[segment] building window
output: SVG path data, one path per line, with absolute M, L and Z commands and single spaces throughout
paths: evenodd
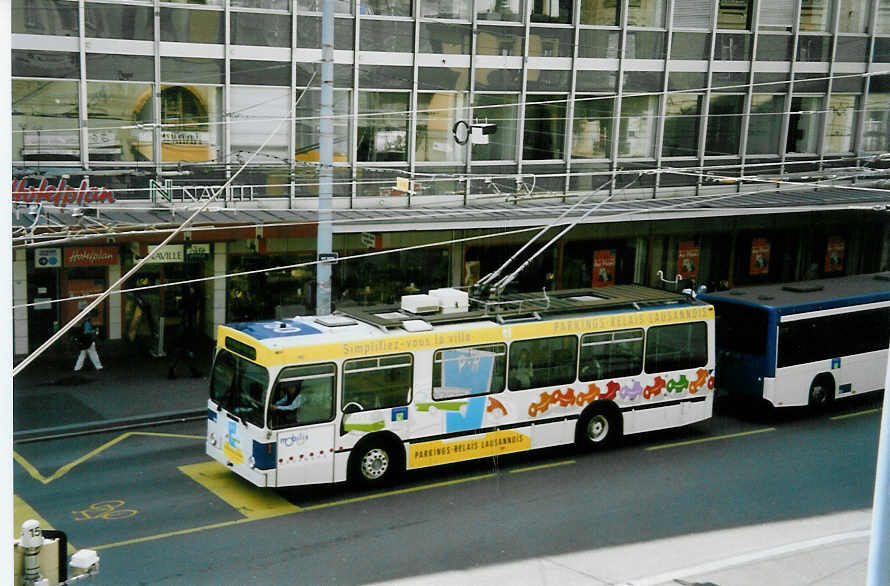
M 152 8 L 147 6 L 131 6 L 115 4 L 98 4 L 87 2 L 85 6 L 85 36 L 95 38 L 142 40 L 152 41 L 154 37 L 154 17 Z
M 489 136 L 489 144 L 472 144 L 472 157 L 474 161 L 493 160 L 515 160 L 517 119 L 519 115 L 516 96 L 499 94 L 475 94 L 475 100 L 474 119 L 498 125 L 495 133 Z
M 418 162 L 464 161 L 466 156 L 466 146 L 457 144 L 451 131 L 458 120 L 465 120 L 465 107 L 466 93 L 439 92 L 437 93 L 420 93 L 417 97 L 418 110 L 417 114 L 415 155 Z
M 572 30 L 563 28 L 531 28 L 529 35 L 529 56 L 548 57 L 572 57 Z
M 407 156 L 410 94 L 403 92 L 359 92 L 359 103 L 357 161 L 362 162 L 387 161 L 407 161 Z
M 751 36 L 747 34 L 718 33 L 716 40 L 714 54 L 714 59 L 720 61 L 748 61 L 750 58 Z
M 412 16 L 412 0 L 360 0 L 359 13 L 363 15 L 394 16 Z
M 413 22 L 393 20 L 363 19 L 361 23 L 360 44 L 360 50 L 365 51 L 398 52 L 413 52 L 413 36 L 414 26 Z
M 847 153 L 853 151 L 853 137 L 856 126 L 857 114 L 856 104 L 858 96 L 833 94 L 829 102 L 828 119 L 828 126 L 824 150 L 828 153 Z
M 637 96 L 623 98 L 621 105 L 621 115 L 619 129 L 619 157 L 633 157 L 648 158 L 653 156 L 654 146 L 654 140 L 659 107 L 659 96 Z
M 620 2 L 616 0 L 581 0 L 580 9 L 580 24 L 585 25 L 617 26 L 619 23 L 618 19 L 619 11 L 618 7 Z
M 749 119 L 746 150 L 748 155 L 777 154 L 779 149 L 780 138 L 785 98 L 785 95 L 753 95 L 752 100 L 751 111 Z
M 586 159 L 593 158 L 611 158 L 612 128 L 614 99 L 610 98 L 591 96 L 577 96 L 575 103 L 572 139 L 572 158 Z
M 13 0 L 11 8 L 11 33 L 51 35 L 62 36 L 79 36 L 77 3 L 69 0 Z
M 263 14 L 244 12 L 233 12 L 231 16 L 231 43 L 238 45 L 247 45 L 277 47 L 290 47 L 291 41 L 291 19 L 277 14 Z
M 220 11 L 197 10 L 161 7 L 160 12 L 161 41 L 218 44 L 224 43 L 224 13 Z
M 831 30 L 832 18 L 834 3 L 832 0 L 801 0 L 800 7 L 800 18 L 799 29 L 803 31 L 818 31 L 827 32 Z
M 869 6 L 872 2 L 864 2 L 861 0 L 839 0 L 840 5 L 838 21 L 838 31 L 842 33 L 862 33 L 867 31 L 869 12 L 870 14 Z
M 135 128 L 141 107 L 145 102 L 152 103 L 152 85 L 146 84 L 111 82 L 89 82 L 87 86 L 88 126 L 95 129 L 88 132 L 90 160 L 121 161 L 153 161 L 153 131 L 149 128 L 143 129 Z
M 742 115 L 744 110 L 744 95 L 711 95 L 709 106 L 708 122 L 705 154 L 709 156 L 730 155 L 737 155 L 739 152 Z
M 471 26 L 451 23 L 434 23 L 420 22 L 420 45 L 419 52 L 424 53 L 447 54 L 469 54 L 471 46 Z
M 672 34 L 671 53 L 671 58 L 682 60 L 708 60 L 711 48 L 710 35 L 702 33 L 676 32 Z
M 820 131 L 823 119 L 822 112 L 824 97 L 793 97 L 791 101 L 786 149 L 787 153 L 818 153 Z
M 670 94 L 666 96 L 666 103 L 662 157 L 696 157 L 698 153 L 698 141 L 702 96 L 691 94 Z
M 420 16 L 427 18 L 448 19 L 471 20 L 472 4 L 472 0 L 420 0 Z
M 531 10 L 531 22 L 542 22 L 572 24 L 572 0 L 528 0 L 532 3 Z
M 664 27 L 666 2 L 662 0 L 641 0 L 628 2 L 628 7 L 627 22 L 628 26 L 653 27 Z
M 522 0 L 478 0 L 476 6 L 478 20 L 510 21 L 517 22 L 522 22 Z
M 80 160 L 80 152 L 78 82 L 73 81 L 20 80 L 12 80 L 12 159 L 37 161 L 42 160 Z
M 536 95 L 527 97 L 523 145 L 523 160 L 539 160 L 562 159 L 565 138 L 566 96 L 562 95 Z M 556 102 L 554 103 L 534 103 L 536 102 Z
M 523 56 L 523 49 L 524 31 L 521 27 L 501 26 L 479 26 L 476 44 L 476 55 Z

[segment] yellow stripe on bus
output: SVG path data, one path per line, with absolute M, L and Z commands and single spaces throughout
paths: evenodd
M 274 349 L 240 331 L 223 326 L 218 337 L 218 347 L 225 348 L 225 338 L 229 337 L 249 345 L 257 350 L 256 362 L 264 365 L 291 364 L 386 354 L 510 341 L 515 340 L 663 325 L 714 319 L 714 309 L 710 305 L 669 309 L 639 311 L 541 321 L 521 324 L 480 326 L 470 329 L 460 329 L 357 340 Z M 306 336 L 314 340 L 324 338 L 323 334 L 319 337 Z M 276 337 L 272 341 L 285 339 Z
M 225 502 L 237 510 L 248 519 L 259 519 L 284 515 L 300 511 L 300 507 L 292 504 L 269 489 L 256 487 L 235 474 L 214 460 L 190 465 L 180 466 L 179 470 L 216 495 Z

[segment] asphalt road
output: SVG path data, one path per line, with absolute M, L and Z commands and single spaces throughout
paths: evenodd
M 605 453 L 584 454 L 567 447 L 408 473 L 400 485 L 391 491 L 363 492 L 342 485 L 275 491 L 255 489 L 224 471 L 218 475 L 205 455 L 202 422 L 17 445 L 14 483 L 18 506 L 29 506 L 45 523 L 66 532 L 74 547 L 99 549 L 101 569 L 93 584 L 345 584 L 383 581 L 702 532 L 867 508 L 871 507 L 881 396 L 868 396 L 838 405 L 830 413 L 814 416 L 802 411 L 785 411 L 764 417 L 743 417 L 728 410 L 709 421 L 682 429 L 627 438 L 619 448 Z M 695 552 L 676 552 L 693 560 Z

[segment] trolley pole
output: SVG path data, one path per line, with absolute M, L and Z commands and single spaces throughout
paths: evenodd
M 888 529 L 890 525 L 890 361 L 888 361 L 885 378 L 884 391 L 874 493 L 871 535 L 868 561 L 867 586 L 890 586 L 890 533 Z
M 333 162 L 333 73 L 334 29 L 334 0 L 322 0 L 322 39 L 320 125 L 318 222 L 317 231 L 317 251 L 319 261 L 316 266 L 316 315 L 327 315 L 331 313 L 331 263 L 325 259 L 330 259 L 332 251 L 332 226 L 331 221 Z

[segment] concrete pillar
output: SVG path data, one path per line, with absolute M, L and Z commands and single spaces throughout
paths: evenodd
M 26 249 L 14 249 L 13 254 L 13 305 L 22 305 L 28 303 L 27 292 L 27 260 Z M 28 309 L 24 307 L 13 310 L 13 350 L 15 355 L 25 355 L 29 353 L 28 325 Z
M 207 324 L 211 331 L 205 333 L 212 339 L 216 341 L 217 330 L 217 326 L 224 324 L 226 320 L 226 279 L 217 278 L 212 281 L 212 319 L 206 321 Z M 214 244 L 213 266 L 214 275 L 217 276 L 225 275 L 227 268 L 227 243 L 223 242 L 218 242 Z
M 122 338 L 122 295 L 114 293 L 108 296 L 108 314 L 107 331 L 108 339 L 113 340 L 118 340 Z M 109 285 L 116 282 L 121 277 L 121 264 L 108 267 L 108 281 Z

